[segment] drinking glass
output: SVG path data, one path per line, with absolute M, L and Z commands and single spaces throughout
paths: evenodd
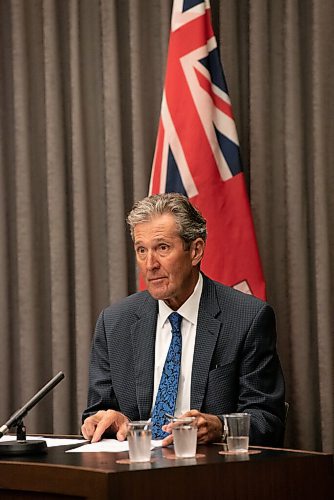
M 127 423 L 127 438 L 129 446 L 129 457 L 131 462 L 146 462 L 150 461 L 151 455 L 151 440 L 152 434 L 150 421 L 133 421 Z
M 183 418 L 175 418 L 171 419 L 175 455 L 180 458 L 188 458 L 195 457 L 196 453 L 197 441 L 197 432 L 196 417 L 185 417 Z
M 246 413 L 231 413 L 233 414 L 224 415 L 224 421 L 227 433 L 227 446 L 229 451 L 236 453 L 248 453 L 249 439 L 250 414 Z

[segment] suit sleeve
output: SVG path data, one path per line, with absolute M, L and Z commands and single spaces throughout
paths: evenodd
M 265 303 L 256 315 L 253 320 L 244 341 L 239 369 L 239 390 L 238 411 L 251 413 L 250 443 L 254 445 L 273 446 L 282 446 L 284 437 L 285 406 L 284 402 L 285 394 L 284 380 L 276 348 L 276 339 L 275 316 L 271 307 Z
M 92 344 L 89 371 L 89 383 L 87 409 L 83 412 L 82 420 L 95 413 L 100 410 L 113 409 L 119 411 L 119 407 L 117 399 L 113 390 L 106 337 L 104 321 L 104 312 L 102 312 L 97 321 Z

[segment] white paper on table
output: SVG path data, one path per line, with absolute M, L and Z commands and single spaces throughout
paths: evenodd
M 47 443 L 47 447 L 51 447 L 68 445 L 72 445 L 86 442 L 85 440 L 81 439 L 59 438 L 51 438 L 40 436 L 27 436 L 26 439 L 27 441 L 36 440 L 43 440 Z M 16 441 L 16 436 L 10 435 L 6 435 L 0 438 L 0 442 L 11 441 Z
M 128 441 L 119 441 L 115 439 L 104 439 L 95 443 L 89 443 L 77 448 L 66 450 L 66 452 L 114 452 L 112 453 L 118 452 L 129 451 Z M 158 447 L 161 447 L 162 440 L 151 440 L 151 449 Z

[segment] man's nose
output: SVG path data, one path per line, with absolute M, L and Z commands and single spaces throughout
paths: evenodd
M 159 267 L 159 262 L 158 260 L 155 252 L 151 250 L 149 250 L 147 254 L 146 265 L 147 269 L 152 270 L 150 269 L 155 269 Z

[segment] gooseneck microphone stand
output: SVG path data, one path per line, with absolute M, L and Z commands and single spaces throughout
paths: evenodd
M 16 455 L 42 453 L 47 452 L 47 446 L 45 440 L 26 440 L 26 429 L 23 422 L 23 419 L 34 406 L 50 391 L 64 378 L 64 372 L 60 372 L 44 386 L 20 409 L 13 414 L 4 425 L 0 426 L 0 438 L 8 432 L 12 427 L 16 427 L 17 431 L 17 438 L 16 440 L 0 442 L 0 455 Z

